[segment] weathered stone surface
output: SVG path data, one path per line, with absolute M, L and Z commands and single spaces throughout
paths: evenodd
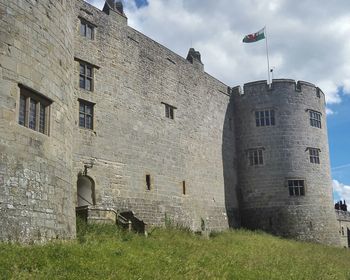
M 75 207 L 85 200 L 77 198 L 78 176 L 86 175 L 84 194 L 93 194 L 85 203 L 93 203 L 88 212 L 90 220 L 113 221 L 116 211 L 132 211 L 135 216 L 149 225 L 162 225 L 168 220 L 195 230 L 218 230 L 243 225 L 301 239 L 336 244 L 338 237 L 338 227 L 332 205 L 328 150 L 323 93 L 310 83 L 300 82 L 297 86 L 293 80 L 275 80 L 269 90 L 265 82 L 246 83 L 243 96 L 216 79 L 205 73 L 199 52 L 192 48 L 185 59 L 128 26 L 122 7 L 109 0 L 102 12 L 81 0 L 31 1 L 0 0 L 0 227 L 0 240 L 17 240 L 22 242 L 43 241 L 54 238 L 70 238 L 75 236 Z M 18 124 L 20 91 L 19 85 L 28 87 L 51 99 L 49 136 L 42 134 Z M 79 99 L 94 103 L 93 130 L 79 128 Z M 272 108 L 276 110 L 276 127 L 255 127 L 254 110 Z M 81 60 L 93 66 L 93 91 L 82 90 L 79 85 L 79 65 Z M 288 177 L 304 178 L 306 182 L 306 197 L 289 197 L 285 182 Z M 247 166 L 246 149 L 264 146 L 265 165 L 251 168 Z M 322 130 L 310 126 L 307 108 L 322 112 Z M 320 149 L 321 165 L 310 165 L 305 148 L 314 146 Z M 93 40 L 80 36 L 80 19 L 94 27 Z M 165 116 L 165 104 L 174 107 L 174 120 Z M 150 176 L 150 190 L 147 189 L 146 175 Z
M 0 86 L 0 235 L 0 240 L 12 240 L 24 242 L 41 241 L 53 238 L 70 238 L 75 236 L 75 213 L 74 209 L 75 193 L 72 174 L 73 119 L 74 111 L 72 74 L 73 70 L 73 32 L 72 28 L 73 8 L 71 1 L 10 1 L 0 0 L 0 24 L 1 28 L 0 63 L 1 75 Z M 18 124 L 19 84 L 23 84 L 37 91 L 54 101 L 51 107 L 51 127 L 49 136 L 31 130 Z M 60 60 L 66 62 L 61 65 Z
M 338 223 L 338 229 L 337 227 L 340 236 L 341 246 L 344 247 L 350 247 L 350 213 L 346 211 L 336 210 L 336 215 Z
M 335 214 L 332 203 L 332 187 L 330 171 L 324 94 L 313 85 L 305 82 L 300 82 L 296 84 L 294 80 L 274 80 L 270 88 L 265 81 L 249 83 L 244 86 L 244 94 L 241 94 L 239 87 L 233 90 L 238 161 L 239 186 L 242 196 L 241 206 L 242 224 L 247 227 L 255 229 L 260 228 L 285 236 L 292 236 L 304 240 L 311 240 L 331 244 L 339 244 Z M 275 125 L 257 127 L 255 121 L 255 111 L 267 110 L 272 108 L 275 112 Z M 305 181 L 305 196 L 290 196 L 287 183 L 287 179 L 300 179 Z M 248 149 L 263 147 L 264 165 L 249 166 Z M 310 125 L 309 110 L 321 112 L 322 129 Z M 320 149 L 320 164 L 314 164 L 310 162 L 308 147 Z
M 84 162 L 94 161 L 94 167 L 88 170 L 88 175 L 96 182 L 96 203 L 118 209 L 131 209 L 135 215 L 149 224 L 163 225 L 165 215 L 176 223 L 182 224 L 199 231 L 202 219 L 208 228 L 218 230 L 228 227 L 226 204 L 232 209 L 238 208 L 234 197 L 225 197 L 223 164 L 223 134 L 225 119 L 230 112 L 226 110 L 230 99 L 227 90 L 227 86 L 195 67 L 188 61 L 124 24 L 81 1 L 77 1 L 75 28 L 78 31 L 81 17 L 96 26 L 95 40 L 89 40 L 75 33 L 75 57 L 101 67 L 95 70 L 95 86 L 93 92 L 81 90 L 76 78 L 75 91 L 76 97 L 95 103 L 95 121 L 94 132 L 78 128 L 75 132 L 74 165 L 76 174 L 83 171 Z M 175 119 L 166 118 L 164 103 L 175 106 Z M 228 181 L 234 182 L 237 178 L 233 167 L 226 175 Z M 151 175 L 151 191 L 146 190 L 146 173 Z M 233 142 L 233 129 L 226 134 L 227 143 Z M 231 145 L 224 147 L 232 157 L 234 150 Z M 186 183 L 186 195 L 182 194 L 182 181 Z M 78 60 L 75 69 L 78 78 Z

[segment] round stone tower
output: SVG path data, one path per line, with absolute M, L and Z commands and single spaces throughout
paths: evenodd
M 0 0 L 0 24 L 1 28 L 0 43 L 0 240 L 11 240 L 23 242 L 43 241 L 54 238 L 70 238 L 75 236 L 75 184 L 72 180 L 72 147 L 73 115 L 76 110 L 76 102 L 73 95 L 73 64 L 74 60 L 73 47 L 73 0 L 41 1 L 28 1 Z
M 333 206 L 326 121 L 324 93 L 318 88 L 310 83 L 285 79 L 274 80 L 270 86 L 264 80 L 245 84 L 243 92 L 239 86 L 233 89 L 238 169 L 238 188 L 242 226 L 252 229 L 261 229 L 278 235 L 328 244 L 339 245 L 335 213 Z

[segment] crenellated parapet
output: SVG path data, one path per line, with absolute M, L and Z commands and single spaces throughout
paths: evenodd
M 293 94 L 304 93 L 309 94 L 311 98 L 315 96 L 325 102 L 325 96 L 322 90 L 318 87 L 311 83 L 304 81 L 296 81 L 292 79 L 273 79 L 271 84 L 268 84 L 266 80 L 255 81 L 244 84 L 243 88 L 240 86 L 233 87 L 231 92 L 235 97 L 243 95 L 246 99 L 248 95 L 249 96 L 255 96 L 264 93 L 268 94 L 272 94 L 281 90 L 284 92 Z

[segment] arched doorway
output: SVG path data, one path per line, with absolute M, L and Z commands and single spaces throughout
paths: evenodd
M 82 206 L 95 205 L 95 185 L 94 180 L 90 177 L 85 175 L 81 175 L 78 177 L 77 186 L 77 205 L 78 207 Z

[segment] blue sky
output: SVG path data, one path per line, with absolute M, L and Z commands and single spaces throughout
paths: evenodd
M 335 189 L 334 194 L 334 200 L 345 199 L 350 203 L 350 131 L 350 119 L 349 115 L 350 103 L 350 95 L 344 95 L 340 88 L 339 93 L 342 98 L 342 102 L 329 107 L 335 112 L 330 115 L 329 114 L 327 119 L 329 143 L 330 147 L 330 156 L 332 171 L 333 184 Z
M 136 3 L 137 8 L 142 8 L 140 7 L 147 6 L 148 5 L 148 1 L 146 0 L 135 0 L 135 5 Z
M 350 200 L 350 119 L 348 111 L 350 107 L 350 19 L 350 0 L 310 0 L 306 1 L 284 0 L 164 0 L 124 0 L 123 2 L 129 25 L 185 58 L 189 48 L 193 47 L 201 52 L 202 60 L 205 66 L 205 71 L 227 84 L 231 86 L 241 85 L 246 82 L 267 79 L 265 44 L 263 41 L 252 44 L 242 44 L 242 38 L 246 35 L 257 31 L 266 25 L 268 34 L 270 65 L 274 70 L 274 78 L 287 78 L 307 81 L 319 86 L 326 95 L 327 107 L 327 119 L 334 194 L 335 200 L 342 199 Z M 105 0 L 86 0 L 90 3 L 101 9 Z

